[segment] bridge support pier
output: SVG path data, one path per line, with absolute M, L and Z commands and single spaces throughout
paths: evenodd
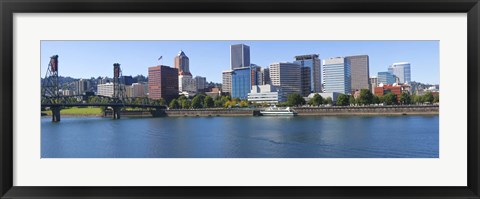
M 59 107 L 51 107 L 52 115 L 52 122 L 60 122 L 60 112 L 61 108 Z
M 113 119 L 120 119 L 120 115 L 121 107 L 112 107 L 112 113 Z

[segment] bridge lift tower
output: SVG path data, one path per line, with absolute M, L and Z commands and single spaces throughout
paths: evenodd
M 122 104 L 125 103 L 126 97 L 126 91 L 124 79 L 121 68 L 119 63 L 115 63 L 113 64 L 114 68 L 113 85 L 114 86 L 113 95 L 113 99 L 114 103 Z M 119 106 L 115 106 L 117 107 L 112 107 L 113 111 L 113 118 L 116 119 L 120 119 L 120 113 L 121 107 Z
M 58 69 L 58 55 L 54 55 L 50 57 L 50 61 L 47 70 L 45 77 L 43 81 L 42 90 L 42 96 L 54 98 L 58 98 L 59 94 Z
M 50 101 L 47 103 L 55 104 L 59 98 L 60 95 L 59 90 L 58 66 L 58 55 L 54 55 L 50 57 L 50 61 L 47 70 L 45 77 L 42 84 L 42 98 L 47 99 Z M 60 121 L 60 107 L 51 107 L 52 113 L 52 121 L 56 122 Z

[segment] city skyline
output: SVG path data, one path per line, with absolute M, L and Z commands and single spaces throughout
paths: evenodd
M 370 62 L 369 77 L 377 76 L 378 72 L 387 72 L 389 66 L 397 62 L 411 62 L 412 81 L 434 84 L 439 84 L 439 57 L 438 41 L 42 41 L 41 50 L 41 76 L 44 76 L 50 55 L 59 54 L 59 69 L 60 75 L 76 78 L 86 78 L 102 76 L 112 76 L 111 64 L 117 62 L 121 64 L 124 75 L 142 75 L 147 76 L 148 68 L 160 64 L 174 67 L 174 58 L 181 51 L 185 52 L 190 59 L 190 70 L 193 76 L 201 76 L 206 77 L 208 81 L 222 83 L 222 71 L 230 70 L 230 45 L 237 44 L 244 44 L 250 47 L 251 63 L 265 68 L 276 62 L 295 62 L 295 56 L 306 54 L 319 54 L 322 61 L 329 58 L 364 54 L 369 56 Z M 158 60 L 161 55 L 162 59 Z

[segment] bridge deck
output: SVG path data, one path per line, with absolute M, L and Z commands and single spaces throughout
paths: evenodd
M 123 107 L 142 108 L 155 108 L 166 109 L 166 106 L 158 105 L 149 105 L 129 104 L 123 104 L 109 103 L 105 104 L 101 103 L 71 103 L 65 104 L 59 103 L 61 104 L 41 104 L 41 107 L 82 107 L 95 106 L 118 107 Z

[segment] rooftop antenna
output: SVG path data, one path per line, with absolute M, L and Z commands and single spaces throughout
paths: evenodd
M 160 56 L 158 59 L 159 62 L 160 60 L 160 65 L 162 65 L 162 60 L 163 56 Z

